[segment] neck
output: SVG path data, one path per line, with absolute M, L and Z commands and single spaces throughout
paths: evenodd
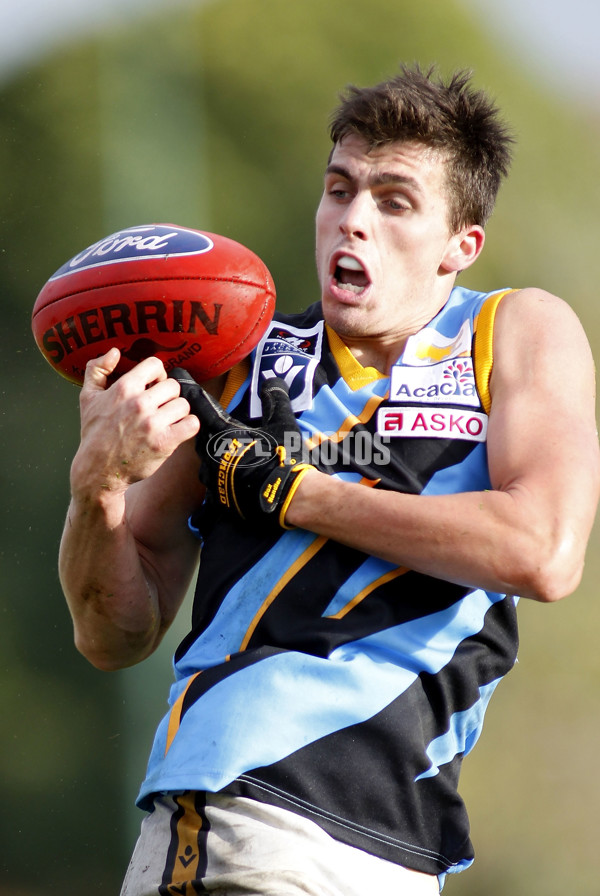
M 340 336 L 352 354 L 363 367 L 370 367 L 387 376 L 390 372 L 391 368 L 403 351 L 408 336 L 403 339 L 388 345 L 383 345 L 376 340 L 355 340 L 347 338 L 341 333 Z
M 402 353 L 409 338 L 420 331 L 431 322 L 448 301 L 454 283 L 455 275 L 450 284 L 445 282 L 443 291 L 438 289 L 436 294 L 429 290 L 430 300 L 424 303 L 422 298 L 423 292 L 410 294 L 402 298 L 398 297 L 398 306 L 391 311 L 391 316 L 381 313 L 371 314 L 369 309 L 345 309 L 335 305 L 324 307 L 326 322 L 338 335 L 358 362 L 364 367 L 372 367 L 384 375 L 389 375 L 391 368 Z
M 423 315 L 419 320 L 413 320 L 402 328 L 397 328 L 394 332 L 388 331 L 367 335 L 361 334 L 357 335 L 350 330 L 346 330 L 342 327 L 335 327 L 336 332 L 352 354 L 363 367 L 372 367 L 388 377 L 392 368 L 404 350 L 407 340 L 428 325 L 441 309 L 442 305 L 431 314 Z

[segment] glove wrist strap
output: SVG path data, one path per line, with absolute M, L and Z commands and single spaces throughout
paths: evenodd
M 279 525 L 284 529 L 292 529 L 297 527 L 285 523 L 285 517 L 291 502 L 301 481 L 309 470 L 313 468 L 311 464 L 299 464 L 291 469 L 292 480 L 282 502 L 279 515 Z

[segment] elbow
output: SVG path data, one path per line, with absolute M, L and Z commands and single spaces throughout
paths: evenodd
M 128 644 L 110 642 L 105 644 L 102 640 L 94 636 L 89 637 L 75 627 L 74 634 L 74 643 L 77 650 L 93 667 L 102 672 L 112 672 L 133 666 L 142 661 L 151 653 L 153 648 L 149 648 L 146 639 L 143 643 L 134 643 L 133 639 L 128 639 Z
M 560 543 L 544 548 L 530 549 L 528 554 L 529 560 L 521 565 L 514 592 L 523 597 L 532 599 L 542 603 L 554 603 L 573 593 L 580 584 L 584 566 L 584 555 L 577 545 L 571 544 L 564 538 Z
M 89 642 L 84 638 L 80 637 L 75 633 L 74 641 L 75 647 L 80 654 L 96 669 L 104 672 L 117 671 L 127 665 L 122 659 L 101 648 L 93 642 Z
M 559 575 L 549 574 L 545 571 L 540 571 L 528 584 L 526 588 L 522 593 L 524 597 L 528 597 L 542 603 L 555 603 L 573 593 L 577 588 L 581 580 L 582 569 L 574 570 L 569 574 L 565 574 L 564 570 L 559 571 Z

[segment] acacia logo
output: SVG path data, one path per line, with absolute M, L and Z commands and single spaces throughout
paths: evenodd
M 401 402 L 413 402 L 438 404 L 442 401 L 473 407 L 479 406 L 480 402 L 476 387 L 472 360 L 468 358 L 455 358 L 450 361 L 433 365 L 409 367 L 400 365 L 391 369 L 390 401 Z

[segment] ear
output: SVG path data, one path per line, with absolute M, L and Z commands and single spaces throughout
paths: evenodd
M 439 267 L 445 273 L 457 273 L 471 266 L 479 256 L 483 248 L 485 240 L 485 232 L 481 226 L 473 224 L 466 227 L 450 237 Z

